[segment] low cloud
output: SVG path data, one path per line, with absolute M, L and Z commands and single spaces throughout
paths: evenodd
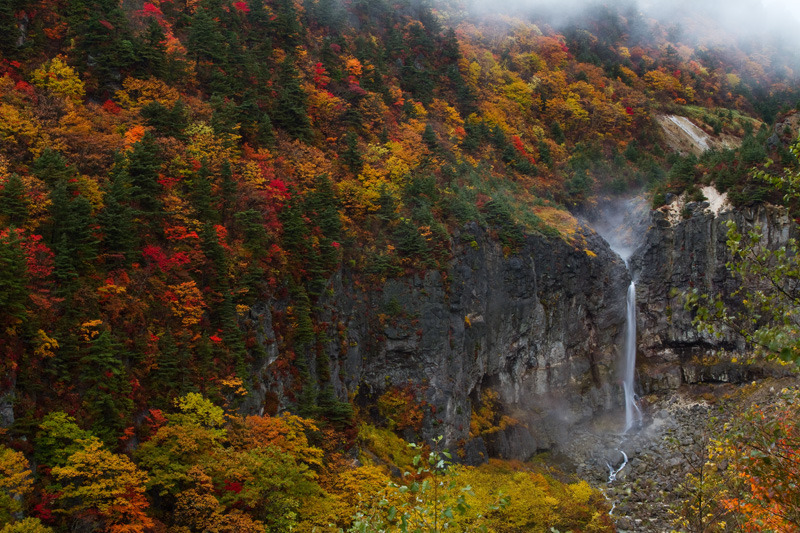
M 683 40 L 688 44 L 725 44 L 725 40 L 749 40 L 761 38 L 769 42 L 779 41 L 788 46 L 800 45 L 800 3 L 795 0 L 678 0 L 611 0 L 512 0 L 501 2 L 493 0 L 466 0 L 467 5 L 475 14 L 484 15 L 502 12 L 532 16 L 557 28 L 576 23 L 599 7 L 615 8 L 624 16 L 630 13 L 638 13 L 646 19 L 656 21 L 663 26 L 674 26 L 673 36 Z

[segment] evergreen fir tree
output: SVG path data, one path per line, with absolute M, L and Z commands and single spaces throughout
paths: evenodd
M 339 257 L 338 249 L 334 243 L 340 241 L 342 225 L 339 210 L 339 203 L 335 195 L 332 184 L 328 177 L 323 175 L 316 179 L 314 190 L 308 196 L 306 202 L 306 210 L 311 218 L 315 220 L 322 233 L 322 237 L 319 241 L 322 277 L 336 267 Z
M 70 179 L 76 177 L 76 171 L 74 167 L 67 164 L 67 162 L 61 154 L 49 148 L 45 148 L 40 156 L 34 162 L 31 170 L 34 176 L 43 181 L 51 187 L 61 182 L 65 183 Z
M 558 144 L 563 144 L 566 140 L 565 135 L 561 126 L 558 122 L 552 122 L 550 129 L 553 140 Z
M 21 227 L 28 220 L 28 209 L 30 202 L 27 198 L 25 187 L 19 175 L 14 173 L 9 176 L 0 192 L 0 221 L 5 221 L 6 225 L 16 227 Z
M 327 419 L 332 424 L 341 430 L 352 423 L 353 414 L 353 409 L 350 403 L 346 401 L 339 400 L 336 396 L 333 385 L 329 381 L 320 390 L 317 401 L 320 415 Z
M 5 236 L 0 236 L 0 317 L 7 316 L 19 320 L 24 318 L 26 310 L 26 303 L 28 299 L 28 291 L 25 285 L 27 274 L 26 260 L 15 232 L 11 231 Z
M 174 137 L 181 140 L 185 138 L 184 131 L 188 125 L 186 106 L 180 98 L 171 109 L 167 108 L 157 101 L 153 101 L 145 105 L 140 112 L 143 118 L 145 118 L 147 125 L 153 128 L 159 137 Z
M 278 0 L 275 6 L 275 17 L 272 25 L 277 44 L 281 45 L 291 50 L 301 45 L 305 32 L 298 19 L 297 13 L 294 7 L 293 0 Z
M 234 134 L 238 131 L 240 120 L 239 111 L 236 104 L 231 100 L 224 98 L 219 95 L 215 95 L 210 98 L 210 103 L 214 111 L 213 111 L 210 123 L 215 133 L 220 134 Z
M 114 84 L 118 84 L 123 75 L 123 71 L 134 65 L 137 59 L 136 54 L 135 40 L 129 26 L 128 19 L 117 2 L 109 0 L 67 0 L 68 37 L 72 40 L 80 66 L 83 71 L 90 72 L 96 77 L 99 87 L 106 88 Z
M 299 75 L 293 63 L 292 56 L 288 56 L 281 64 L 278 79 L 278 96 L 271 117 L 277 126 L 281 128 L 294 138 L 305 141 L 310 140 L 312 134 L 310 121 L 307 112 L 307 95 L 300 85 Z
M 358 174 L 361 170 L 363 166 L 363 160 L 358 145 L 358 138 L 356 134 L 352 132 L 348 132 L 345 136 L 346 147 L 341 156 L 342 161 L 354 174 Z
M 159 395 L 157 399 L 163 402 L 163 407 L 169 407 L 168 398 L 177 397 L 191 391 L 190 371 L 189 364 L 190 357 L 186 346 L 177 344 L 171 331 L 167 330 L 160 336 L 158 344 L 157 363 L 151 374 L 151 378 L 154 390 L 160 390 L 166 392 Z
M 319 0 L 313 3 L 306 1 L 306 13 L 313 13 L 313 19 L 321 26 L 325 28 L 330 32 L 335 34 L 342 30 L 346 21 L 346 13 L 343 9 L 340 3 L 335 0 Z
M 423 132 L 422 136 L 422 140 L 431 151 L 435 151 L 438 147 L 438 143 L 436 134 L 431 124 L 427 123 Z
M 85 387 L 83 394 L 84 405 L 91 416 L 93 433 L 110 445 L 115 445 L 133 405 L 127 394 L 131 388 L 126 377 L 121 355 L 122 348 L 113 339 L 109 331 L 102 331 L 89 344 L 79 362 L 83 383 Z
M 220 191 L 222 203 L 220 211 L 221 218 L 223 222 L 228 222 L 231 213 L 235 210 L 237 200 L 237 194 L 238 190 L 236 181 L 234 181 L 232 172 L 230 162 L 226 160 L 222 164 L 220 168 Z
M 187 41 L 187 48 L 191 56 L 198 62 L 223 63 L 225 58 L 225 40 L 218 22 L 207 5 L 199 6 L 191 19 Z
M 239 212 L 234 215 L 237 230 L 243 235 L 244 244 L 246 248 L 252 252 L 258 252 L 262 251 L 267 247 L 268 241 L 268 236 L 263 224 L 263 216 L 259 211 L 252 209 Z
M 257 141 L 262 145 L 266 147 L 270 147 L 274 145 L 275 139 L 274 132 L 270 118 L 267 113 L 263 113 L 257 125 Z
M 79 195 L 70 202 L 69 216 L 65 230 L 70 242 L 71 248 L 76 267 L 81 272 L 86 272 L 92 265 L 97 256 L 97 249 L 98 241 L 93 232 L 94 221 L 92 215 L 92 205 L 85 196 Z
M 129 205 L 129 179 L 122 160 L 119 157 L 112 172 L 110 184 L 107 188 L 104 198 L 104 207 L 98 216 L 103 235 L 102 245 L 105 252 L 112 255 L 116 254 L 121 255 L 124 263 L 130 260 L 136 239 L 134 227 L 134 211 Z
M 25 7 L 25 0 L 0 0 L 0 55 L 9 59 L 17 57 L 20 51 L 17 45 L 21 34 L 17 13 Z
M 207 224 L 218 222 L 218 212 L 213 206 L 212 202 L 213 198 L 212 193 L 211 174 L 206 160 L 203 160 L 201 167 L 194 175 L 191 182 L 191 196 L 192 204 L 199 220 Z
M 72 295 L 77 287 L 77 282 L 78 274 L 72 257 L 70 254 L 70 245 L 66 234 L 61 234 L 58 241 L 52 247 L 54 254 L 54 265 L 53 276 L 58 280 L 54 292 L 57 296 L 67 298 Z M 64 308 L 68 309 L 71 307 L 67 306 Z
M 160 166 L 158 155 L 158 148 L 151 133 L 147 132 L 141 140 L 133 145 L 132 149 L 127 158 L 127 171 L 131 186 L 131 201 L 134 207 L 138 207 L 139 211 L 145 214 L 151 215 L 160 211 L 161 203 L 159 199 L 160 187 L 158 181 Z
M 220 307 L 220 323 L 223 333 L 223 341 L 233 357 L 233 361 L 238 375 L 246 375 L 245 361 L 247 352 L 242 331 L 238 324 L 238 320 L 235 302 L 228 287 Z
M 302 207 L 295 194 L 293 195 L 289 202 L 284 206 L 279 215 L 280 220 L 283 226 L 282 243 L 284 249 L 294 254 L 295 257 L 302 257 L 308 252 L 308 239 L 310 231 L 303 217 Z
M 162 79 L 166 73 L 167 59 L 166 40 L 166 36 L 162 27 L 155 19 L 151 19 L 147 29 L 139 42 L 136 57 L 136 69 L 139 75 L 155 76 Z
M 94 234 L 91 203 L 83 196 L 79 195 L 70 200 L 73 190 L 64 182 L 58 182 L 51 192 L 50 221 L 51 228 L 49 241 L 56 255 L 56 271 L 58 275 L 59 258 L 66 271 L 85 272 L 91 265 L 92 261 L 96 258 L 98 241 Z

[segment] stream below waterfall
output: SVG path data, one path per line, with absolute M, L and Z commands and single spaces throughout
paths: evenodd
M 622 434 L 618 430 L 620 413 L 595 419 L 588 425 L 574 430 L 570 439 L 554 454 L 563 470 L 589 482 L 602 491 L 609 503 L 610 513 L 620 533 L 661 533 L 674 530 L 672 510 L 678 509 L 692 495 L 687 492 L 686 475 L 701 462 L 707 461 L 706 445 L 710 427 L 717 427 L 741 409 L 725 403 L 736 397 L 736 406 L 768 402 L 775 391 L 796 383 L 795 377 L 765 379 L 750 383 L 745 395 L 740 385 L 725 383 L 687 385 L 665 394 L 647 396 L 641 400 L 646 406 L 646 414 L 637 430 Z

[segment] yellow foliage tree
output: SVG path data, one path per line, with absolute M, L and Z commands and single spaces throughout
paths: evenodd
M 285 414 L 277 417 L 263 416 L 251 416 L 246 418 L 245 425 L 249 431 L 245 440 L 246 447 L 255 448 L 267 446 L 275 446 L 282 451 L 289 453 L 299 461 L 313 468 L 322 468 L 323 451 L 310 445 L 306 433 L 318 430 L 315 424 L 309 420 L 293 415 Z
M 27 496 L 32 491 L 33 479 L 28 462 L 22 453 L 0 445 L 0 522 L 9 522 L 14 514 L 22 511 L 21 499 Z
M 186 282 L 169 286 L 170 292 L 174 296 L 174 300 L 170 302 L 170 307 L 174 316 L 179 319 L 184 327 L 191 327 L 199 324 L 206 306 L 201 292 L 198 288 L 195 281 L 191 280 Z
M 125 456 L 113 453 L 105 449 L 101 441 L 94 437 L 84 441 L 84 448 L 74 453 L 69 457 L 65 466 L 53 468 L 51 473 L 61 489 L 58 501 L 61 506 L 57 511 L 73 518 L 88 517 L 98 517 L 102 522 L 102 530 L 111 533 L 143 533 L 153 526 L 153 520 L 145 514 L 149 505 L 144 493 L 148 476 Z
M 166 107 L 172 108 L 180 97 L 180 92 L 162 81 L 154 78 L 144 79 L 140 79 L 133 77 L 128 77 L 123 82 L 123 89 L 116 93 L 115 98 L 122 107 L 130 109 L 135 108 L 140 108 L 154 101 Z
M 69 66 L 61 56 L 58 56 L 46 62 L 32 73 L 32 81 L 35 86 L 46 89 L 69 100 L 81 100 L 85 95 L 85 85 L 73 68 Z
M 6 524 L 0 531 L 0 533 L 53 533 L 53 529 L 42 524 L 38 518 L 27 517 L 22 520 L 12 523 Z

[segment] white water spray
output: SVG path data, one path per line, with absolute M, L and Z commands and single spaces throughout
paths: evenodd
M 623 385 L 625 401 L 625 427 L 624 431 L 627 432 L 636 425 L 641 424 L 641 412 L 637 403 L 634 386 L 636 354 L 636 290 L 635 283 L 632 281 L 628 289 L 627 296 L 626 331 L 624 350 L 624 364 Z
M 616 480 L 617 474 L 627 465 L 628 461 L 628 456 L 623 450 L 619 450 L 623 457 L 623 462 L 619 467 L 615 469 L 607 462 L 606 464 L 609 470 L 609 474 L 608 481 L 609 484 Z M 613 512 L 613 506 L 612 509 L 609 513 Z

